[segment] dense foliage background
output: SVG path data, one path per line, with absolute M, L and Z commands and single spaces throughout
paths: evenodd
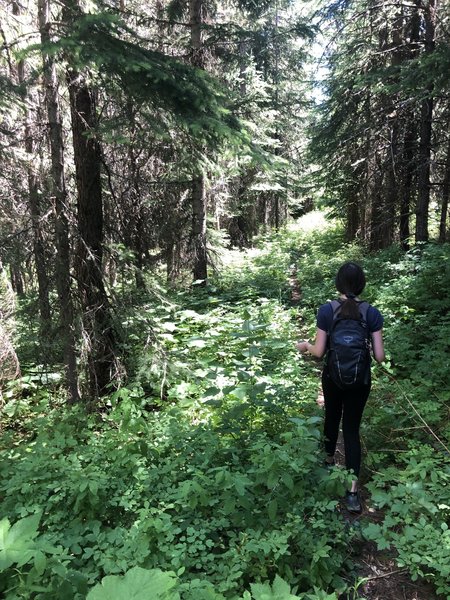
M 434 245 L 407 253 L 392 248 L 371 257 L 358 245 L 345 245 L 342 228 L 323 227 L 322 217 L 314 213 L 308 217 L 314 230 L 306 233 L 304 225 L 260 240 L 249 257 L 235 251 L 228 254 L 230 264 L 207 290 L 166 292 L 159 286 L 157 295 L 122 303 L 119 318 L 134 349 L 134 376 L 129 384 L 105 397 L 94 414 L 87 414 L 81 405 L 67 410 L 57 372 L 25 376 L 7 384 L 4 390 L 1 489 L 3 514 L 0 580 L 7 598 L 82 598 L 103 576 L 109 576 L 88 598 L 111 598 L 108 586 L 120 585 L 109 578 L 130 572 L 122 584 L 143 598 L 238 598 L 248 588 L 254 598 L 330 598 L 354 585 L 351 565 L 363 540 L 374 540 L 380 550 L 396 548 L 398 564 L 434 583 L 439 592 L 448 594 L 448 504 L 449 382 L 448 357 L 449 247 Z M 374 388 L 363 425 L 363 438 L 367 453 L 363 478 L 372 495 L 371 503 L 385 509 L 381 521 L 358 521 L 349 527 L 337 509 L 348 478 L 343 470 L 328 471 L 321 465 L 321 410 L 316 404 L 319 364 L 297 356 L 293 344 L 299 333 L 312 333 L 317 299 L 333 296 L 333 273 L 348 258 L 362 261 L 369 279 L 366 297 L 385 313 L 389 362 L 373 370 Z M 292 263 L 296 264 L 303 295 L 299 306 L 291 306 L 289 276 Z M 156 576 L 165 593 L 145 595 L 146 576 L 151 590 Z M 25 350 L 33 340 L 30 328 L 21 335 Z
M 0 127 L 1 186 L 0 191 L 0 595 L 8 599 L 162 599 L 329 600 L 370 597 L 358 566 L 363 548 L 370 546 L 427 589 L 427 598 L 450 598 L 449 469 L 450 252 L 448 243 L 450 178 L 449 109 L 449 7 L 434 0 L 327 2 L 181 0 L 128 3 L 35 0 L 23 3 L 1 0 Z M 321 449 L 322 410 L 317 404 L 321 363 L 296 355 L 295 339 L 314 335 L 316 307 L 335 294 L 333 280 L 337 269 L 345 260 L 358 260 L 368 275 L 365 297 L 383 312 L 388 360 L 373 369 L 373 389 L 363 425 L 365 456 L 362 480 L 366 510 L 361 519 L 350 520 L 339 503 L 350 476 L 342 469 L 323 469 Z

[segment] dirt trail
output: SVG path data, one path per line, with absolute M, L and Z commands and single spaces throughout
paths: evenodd
M 420 581 L 413 582 L 406 569 L 399 569 L 395 560 L 395 551 L 379 551 L 374 543 L 369 541 L 359 541 L 352 550 L 352 558 L 355 564 L 355 569 L 351 576 L 354 580 L 356 589 L 352 593 L 341 596 L 340 600 L 439 600 L 430 584 Z M 343 517 L 350 526 L 358 527 L 361 521 L 378 523 L 384 520 L 384 512 L 375 508 L 369 494 L 362 485 L 361 492 L 363 504 L 363 512 L 359 515 L 354 515 L 348 512 L 343 504 L 339 508 Z M 342 430 L 339 435 L 335 458 L 339 466 L 345 467 L 345 457 Z M 319 389 L 317 401 L 319 405 L 323 402 L 322 391 Z

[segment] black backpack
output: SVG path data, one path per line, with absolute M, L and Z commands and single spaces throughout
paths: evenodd
M 367 323 L 367 314 L 369 306 L 367 302 L 358 303 L 362 319 L 358 320 L 339 316 L 341 301 L 330 301 L 333 311 L 333 321 L 328 336 L 328 344 L 327 363 L 329 374 L 333 382 L 343 390 L 357 388 L 370 382 L 370 365 L 371 361 L 370 348 L 370 335 Z

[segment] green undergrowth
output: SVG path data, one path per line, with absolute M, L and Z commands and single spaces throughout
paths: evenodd
M 420 577 L 434 584 L 438 594 L 450 599 L 450 451 L 450 246 L 434 244 L 419 246 L 406 253 L 394 246 L 372 255 L 364 252 L 358 245 L 344 245 L 339 230 L 331 228 L 323 232 L 315 233 L 292 246 L 292 254 L 295 259 L 303 292 L 302 311 L 312 337 L 314 333 L 314 316 L 317 304 L 335 296 L 333 279 L 339 265 L 346 260 L 355 260 L 363 266 L 368 282 L 363 297 L 379 308 L 385 318 L 384 334 L 388 360 L 381 366 L 375 366 L 372 371 L 373 386 L 362 424 L 363 443 L 367 451 L 364 461 L 362 477 L 372 495 L 371 502 L 383 510 L 386 518 L 380 524 L 368 524 L 362 528 L 363 536 L 376 542 L 380 551 L 394 550 L 400 567 L 407 567 L 414 581 Z
M 415 576 L 428 578 L 444 595 L 448 566 L 448 402 L 449 278 L 448 247 L 431 245 L 405 254 L 394 248 L 369 257 L 356 245 L 344 244 L 340 227 L 323 227 L 319 215 L 313 215 L 299 226 L 265 238 L 249 253 L 230 252 L 221 274 L 205 289 L 168 292 L 154 282 L 138 306 L 125 303 L 117 308 L 127 359 L 128 385 L 110 394 L 96 414 L 86 415 L 82 407 L 66 408 L 56 379 L 48 375 L 45 385 L 32 377 L 11 384 L 4 394 L 1 452 L 0 594 L 8 600 L 23 598 L 93 600 L 121 597 L 194 600 L 221 599 L 334 600 L 353 582 L 348 580 L 354 538 L 364 536 L 398 552 L 398 561 Z M 366 449 L 364 478 L 376 502 L 386 511 L 383 523 L 348 528 L 336 507 L 349 481 L 341 469 L 329 473 L 322 467 L 320 410 L 316 406 L 320 362 L 297 356 L 294 345 L 296 338 L 314 334 L 317 305 L 334 296 L 333 278 L 340 263 L 350 259 L 362 261 L 368 276 L 367 299 L 377 305 L 386 317 L 385 330 L 389 358 L 385 366 L 373 368 L 374 386 L 362 429 Z M 302 292 L 299 306 L 291 306 L 288 279 L 295 268 Z

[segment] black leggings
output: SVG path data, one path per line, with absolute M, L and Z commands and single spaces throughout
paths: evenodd
M 371 384 L 365 385 L 353 390 L 345 391 L 336 386 L 330 378 L 325 367 L 322 377 L 322 382 L 325 406 L 325 418 L 324 429 L 326 454 L 332 456 L 335 452 L 341 418 L 344 442 L 346 467 L 348 470 L 352 469 L 355 475 L 359 476 L 361 460 L 361 447 L 359 433 L 359 429 L 365 405 L 369 396 Z

